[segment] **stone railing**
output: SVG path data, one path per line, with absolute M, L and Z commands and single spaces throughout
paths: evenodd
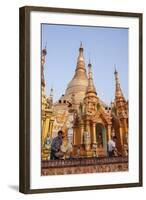
M 110 157 L 99 158 L 95 157 L 97 158 L 80 158 L 72 159 L 60 160 L 56 160 L 42 161 L 42 169 L 53 168 L 59 168 L 70 167 L 87 166 L 105 165 L 113 164 L 124 163 L 128 163 L 128 157 L 114 157 L 108 158 Z

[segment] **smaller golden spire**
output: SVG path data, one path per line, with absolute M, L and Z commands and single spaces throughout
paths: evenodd
M 127 103 L 122 92 L 122 90 L 120 86 L 120 83 L 118 73 L 116 69 L 114 73 L 115 77 L 116 86 L 115 93 L 115 103 L 116 113 L 119 118 L 120 119 L 127 118 Z
M 92 67 L 91 62 L 89 59 L 88 70 L 88 80 L 87 93 L 91 92 L 96 94 L 97 95 L 93 80 L 92 75 Z
M 50 91 L 50 95 L 48 96 L 47 101 L 48 106 L 47 106 L 49 109 L 52 108 L 53 104 L 53 88 L 51 87 Z
M 116 85 L 116 89 L 115 96 L 118 97 L 123 97 L 122 89 L 121 89 L 119 77 L 118 73 L 115 67 L 115 73 L 114 71 Z

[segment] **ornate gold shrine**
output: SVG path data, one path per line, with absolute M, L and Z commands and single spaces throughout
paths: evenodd
M 118 151 L 123 155 L 127 154 L 126 153 L 125 149 L 128 148 L 128 101 L 126 101 L 122 92 L 118 75 L 118 73 L 115 69 L 115 98 L 111 105 L 109 106 L 102 102 L 98 96 L 96 90 L 93 80 L 92 75 L 92 66 L 89 61 L 88 68 L 88 76 L 87 76 L 84 58 L 83 53 L 83 48 L 82 43 L 79 49 L 79 55 L 77 59 L 77 64 L 74 75 L 72 79 L 67 86 L 65 93 L 60 98 L 57 102 L 53 103 L 53 89 L 51 89 L 50 96 L 46 98 L 45 91 L 44 66 L 45 62 L 45 57 L 47 53 L 46 49 L 42 49 L 42 82 L 41 80 L 42 88 L 42 160 L 46 160 L 49 159 L 50 148 L 49 143 L 57 134 L 58 130 L 64 130 L 64 139 L 63 144 L 67 145 L 68 142 L 72 146 L 72 150 L 71 155 L 74 157 L 98 157 L 107 156 L 107 143 L 111 138 L 112 135 L 116 135 L 118 139 L 117 144 Z M 47 140 L 48 144 L 45 144 Z

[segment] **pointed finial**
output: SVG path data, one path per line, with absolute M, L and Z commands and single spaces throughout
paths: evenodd
M 51 86 L 51 89 L 49 90 L 53 91 L 54 90 L 53 87 L 53 83 Z
M 50 97 L 54 96 L 53 95 L 53 85 L 50 90 Z
M 92 65 L 91 66 L 91 61 L 89 57 L 89 61 L 88 66 L 90 69 Z
M 42 54 L 44 55 L 48 54 L 47 53 L 46 47 L 47 43 L 42 51 Z
M 47 42 L 46 40 L 45 49 L 47 48 Z
M 80 45 L 79 51 L 82 52 L 83 52 L 83 45 L 81 40 Z
M 116 64 L 114 64 L 114 70 L 115 68 L 114 74 L 116 75 L 118 73 L 116 69 Z
M 89 59 L 88 67 L 89 69 L 88 74 L 88 78 L 91 79 L 92 79 L 92 65 Z

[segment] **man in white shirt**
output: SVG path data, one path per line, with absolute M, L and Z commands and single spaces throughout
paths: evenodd
M 115 135 L 113 138 L 108 141 L 108 153 L 109 157 L 113 157 L 114 156 L 114 152 L 116 149 L 116 144 L 117 138 Z

